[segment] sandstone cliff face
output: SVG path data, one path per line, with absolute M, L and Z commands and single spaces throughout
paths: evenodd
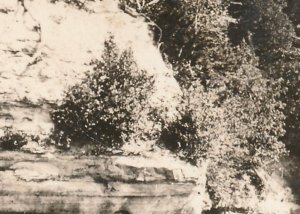
M 1 94 L 0 127 L 11 127 L 33 133 L 49 133 L 52 126 L 49 116 L 49 104 L 59 102 L 62 98 L 63 92 L 71 86 L 81 81 L 85 71 L 90 69 L 89 63 L 92 59 L 100 58 L 103 48 L 104 41 L 110 33 L 114 36 L 120 49 L 132 48 L 135 60 L 140 68 L 155 76 L 155 86 L 157 93 L 151 98 L 153 103 L 163 106 L 167 106 L 171 109 L 170 113 L 172 118 L 172 108 L 175 112 L 176 98 L 180 93 L 179 86 L 173 77 L 172 72 L 165 64 L 158 49 L 153 45 L 151 34 L 147 25 L 142 18 L 134 18 L 120 10 L 116 1 L 110 0 L 92 2 L 88 1 L 85 6 L 88 10 L 80 10 L 61 1 L 52 4 L 50 0 L 23 0 L 24 4 L 17 0 L 1 0 L 0 5 L 0 90 Z
M 154 75 L 156 92 L 150 97 L 151 103 L 170 110 L 170 118 L 175 115 L 178 98 L 181 92 L 171 70 L 165 64 L 158 49 L 153 43 L 147 24 L 142 18 L 132 17 L 119 9 L 115 0 L 86 1 L 85 9 L 80 10 L 62 1 L 38 0 L 0 0 L 0 131 L 8 127 L 36 135 L 48 135 L 53 127 L 49 113 L 52 105 L 61 101 L 65 90 L 81 81 L 85 72 L 91 69 L 89 63 L 92 59 L 101 57 L 104 41 L 112 33 L 120 50 L 129 48 L 133 49 L 133 55 L 139 68 L 147 71 L 149 75 Z M 202 170 L 170 157 L 153 157 L 149 158 L 120 156 L 106 157 L 77 156 L 70 154 L 61 154 L 53 152 L 48 152 L 31 142 L 23 150 L 35 151 L 36 154 L 0 151 L 0 213 L 116 213 L 120 211 L 132 213 L 201 213 L 207 195 L 205 191 L 205 166 Z
M 171 70 L 165 64 L 158 49 L 153 43 L 147 24 L 142 18 L 132 17 L 119 9 L 115 0 L 86 1 L 85 9 L 79 9 L 61 1 L 41 0 L 0 0 L 0 130 L 10 127 L 30 134 L 47 136 L 53 127 L 49 113 L 52 105 L 61 101 L 65 90 L 81 81 L 84 76 L 84 72 L 90 70 L 90 61 L 101 56 L 105 39 L 112 34 L 120 50 L 129 48 L 133 49 L 133 55 L 139 68 L 147 71 L 149 75 L 154 75 L 156 92 L 149 98 L 151 103 L 170 110 L 170 118 L 176 114 L 175 108 L 181 92 Z M 0 151 L 0 213 L 127 213 L 201 213 L 207 195 L 205 191 L 205 166 L 201 169 L 169 157 L 145 157 L 107 156 L 97 157 L 55 153 L 54 151 L 47 152 L 32 141 L 22 149 L 34 153 Z
M 132 214 L 141 213 L 150 214 L 201 213 L 206 196 L 205 191 L 205 165 L 203 165 L 202 170 L 175 159 L 161 156 L 156 158 L 128 157 L 122 156 L 106 157 L 108 156 L 95 157 L 49 154 L 38 155 L 15 152 L 0 152 L 0 213 L 103 213 L 112 214 L 122 210 Z

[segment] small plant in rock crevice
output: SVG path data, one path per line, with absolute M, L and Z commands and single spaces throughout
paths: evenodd
M 39 140 L 38 137 L 32 136 L 34 135 L 29 135 L 21 131 L 15 131 L 10 129 L 6 129 L 4 132 L 4 133 L 0 138 L 0 148 L 3 150 L 18 150 L 25 145 L 30 141 L 37 141 Z

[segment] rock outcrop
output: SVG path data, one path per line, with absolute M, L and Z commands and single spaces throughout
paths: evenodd
M 47 136 L 53 127 L 50 116 L 51 106 L 62 101 L 65 90 L 82 81 L 85 72 L 91 70 L 90 61 L 101 57 L 105 39 L 113 35 L 120 51 L 131 47 L 133 56 L 139 68 L 154 76 L 155 94 L 150 98 L 152 104 L 168 109 L 170 119 L 176 114 L 176 106 L 181 94 L 179 86 L 173 76 L 172 70 L 166 66 L 158 49 L 154 44 L 147 24 L 143 18 L 133 17 L 119 9 L 117 0 L 85 1 L 84 7 L 80 9 L 62 0 L 0 0 L 0 131 L 9 128 L 22 131 L 28 134 Z M 32 153 L 0 151 L 0 213 L 158 213 L 201 213 L 207 197 L 205 190 L 205 165 L 200 169 L 168 156 L 152 157 L 103 156 L 99 157 L 48 152 L 36 142 L 30 142 L 21 149 Z
M 119 9 L 116 0 L 92 1 L 86 1 L 85 9 L 79 9 L 62 1 L 38 0 L 1 0 L 0 7 L 0 127 L 11 127 L 28 132 L 48 134 L 52 126 L 49 116 L 49 104 L 60 102 L 65 90 L 82 80 L 84 72 L 91 69 L 89 63 L 92 59 L 100 58 L 103 48 L 104 41 L 109 34 L 113 35 L 120 49 L 132 48 L 135 60 L 140 68 L 155 76 L 155 86 L 157 93 L 151 98 L 153 103 L 163 106 L 167 106 L 170 110 L 171 117 L 174 112 L 176 104 L 176 97 L 181 93 L 178 85 L 173 76 L 171 71 L 165 64 L 158 49 L 154 46 L 147 23 L 141 18 L 132 17 Z
M 117 156 L 109 157 L 105 156 L 99 157 L 49 154 L 39 155 L 17 152 L 0 152 L 0 213 L 103 213 L 112 214 L 122 210 L 132 214 L 139 213 L 173 214 L 178 213 L 200 213 L 206 199 L 205 190 L 205 165 L 200 169 L 170 157 L 162 157 L 152 158 Z

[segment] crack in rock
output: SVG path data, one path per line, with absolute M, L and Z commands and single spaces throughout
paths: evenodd
M 32 51 L 28 54 L 29 56 L 33 58 L 32 62 L 30 62 L 27 64 L 25 69 L 20 74 L 21 76 L 25 74 L 31 66 L 36 64 L 38 62 L 42 60 L 40 60 L 41 58 L 40 47 L 42 43 L 42 30 L 41 25 L 28 10 L 25 4 L 25 0 L 18 0 L 18 4 L 23 8 L 23 22 L 26 27 L 26 17 L 24 16 L 28 15 L 28 16 L 35 24 L 30 28 L 28 29 L 30 30 L 38 33 L 38 39 L 36 44 Z

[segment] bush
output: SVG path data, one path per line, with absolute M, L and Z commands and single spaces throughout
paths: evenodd
M 104 151 L 108 148 L 116 149 L 121 147 L 124 143 L 130 140 L 133 135 L 141 136 L 145 134 L 143 129 L 136 126 L 141 116 L 147 114 L 148 102 L 148 97 L 152 94 L 153 82 L 153 77 L 147 75 L 145 71 L 139 70 L 133 59 L 132 50 L 126 50 L 121 53 L 117 48 L 112 36 L 105 42 L 105 48 L 101 60 L 95 60 L 90 63 L 93 67 L 93 72 L 88 72 L 83 82 L 73 87 L 67 92 L 62 104 L 56 107 L 52 112 L 52 118 L 55 125 L 54 136 L 58 145 L 65 147 L 70 147 L 71 142 L 77 141 L 90 142 L 97 146 L 100 152 Z
M 17 150 L 28 143 L 28 140 L 29 136 L 23 132 L 19 131 L 16 132 L 8 129 L 6 131 L 5 129 L 4 135 L 0 137 L 0 148 L 4 150 Z
M 184 110 L 178 119 L 167 126 L 163 128 L 159 139 L 159 143 L 167 149 L 173 152 L 178 154 L 179 157 L 190 162 L 191 163 L 196 165 L 198 160 L 201 158 L 199 156 L 205 154 L 200 152 L 201 151 L 200 146 L 201 148 L 201 140 L 197 134 L 197 124 L 192 115 L 192 113 L 187 110 Z
M 204 89 L 199 81 L 194 81 L 190 83 L 189 88 L 185 89 L 183 87 L 183 95 L 181 104 L 178 109 L 179 114 L 178 119 L 170 123 L 165 124 L 162 130 L 159 140 L 159 144 L 163 145 L 166 148 L 177 154 L 181 158 L 193 164 L 197 164 L 197 163 L 201 158 L 205 158 L 207 153 L 208 140 L 206 133 L 207 130 L 204 123 L 209 121 L 205 121 L 204 117 L 209 115 L 211 110 L 208 106 L 211 100 L 210 94 L 204 93 Z M 212 122 L 210 125 L 206 124 L 208 128 L 208 126 L 213 126 Z

